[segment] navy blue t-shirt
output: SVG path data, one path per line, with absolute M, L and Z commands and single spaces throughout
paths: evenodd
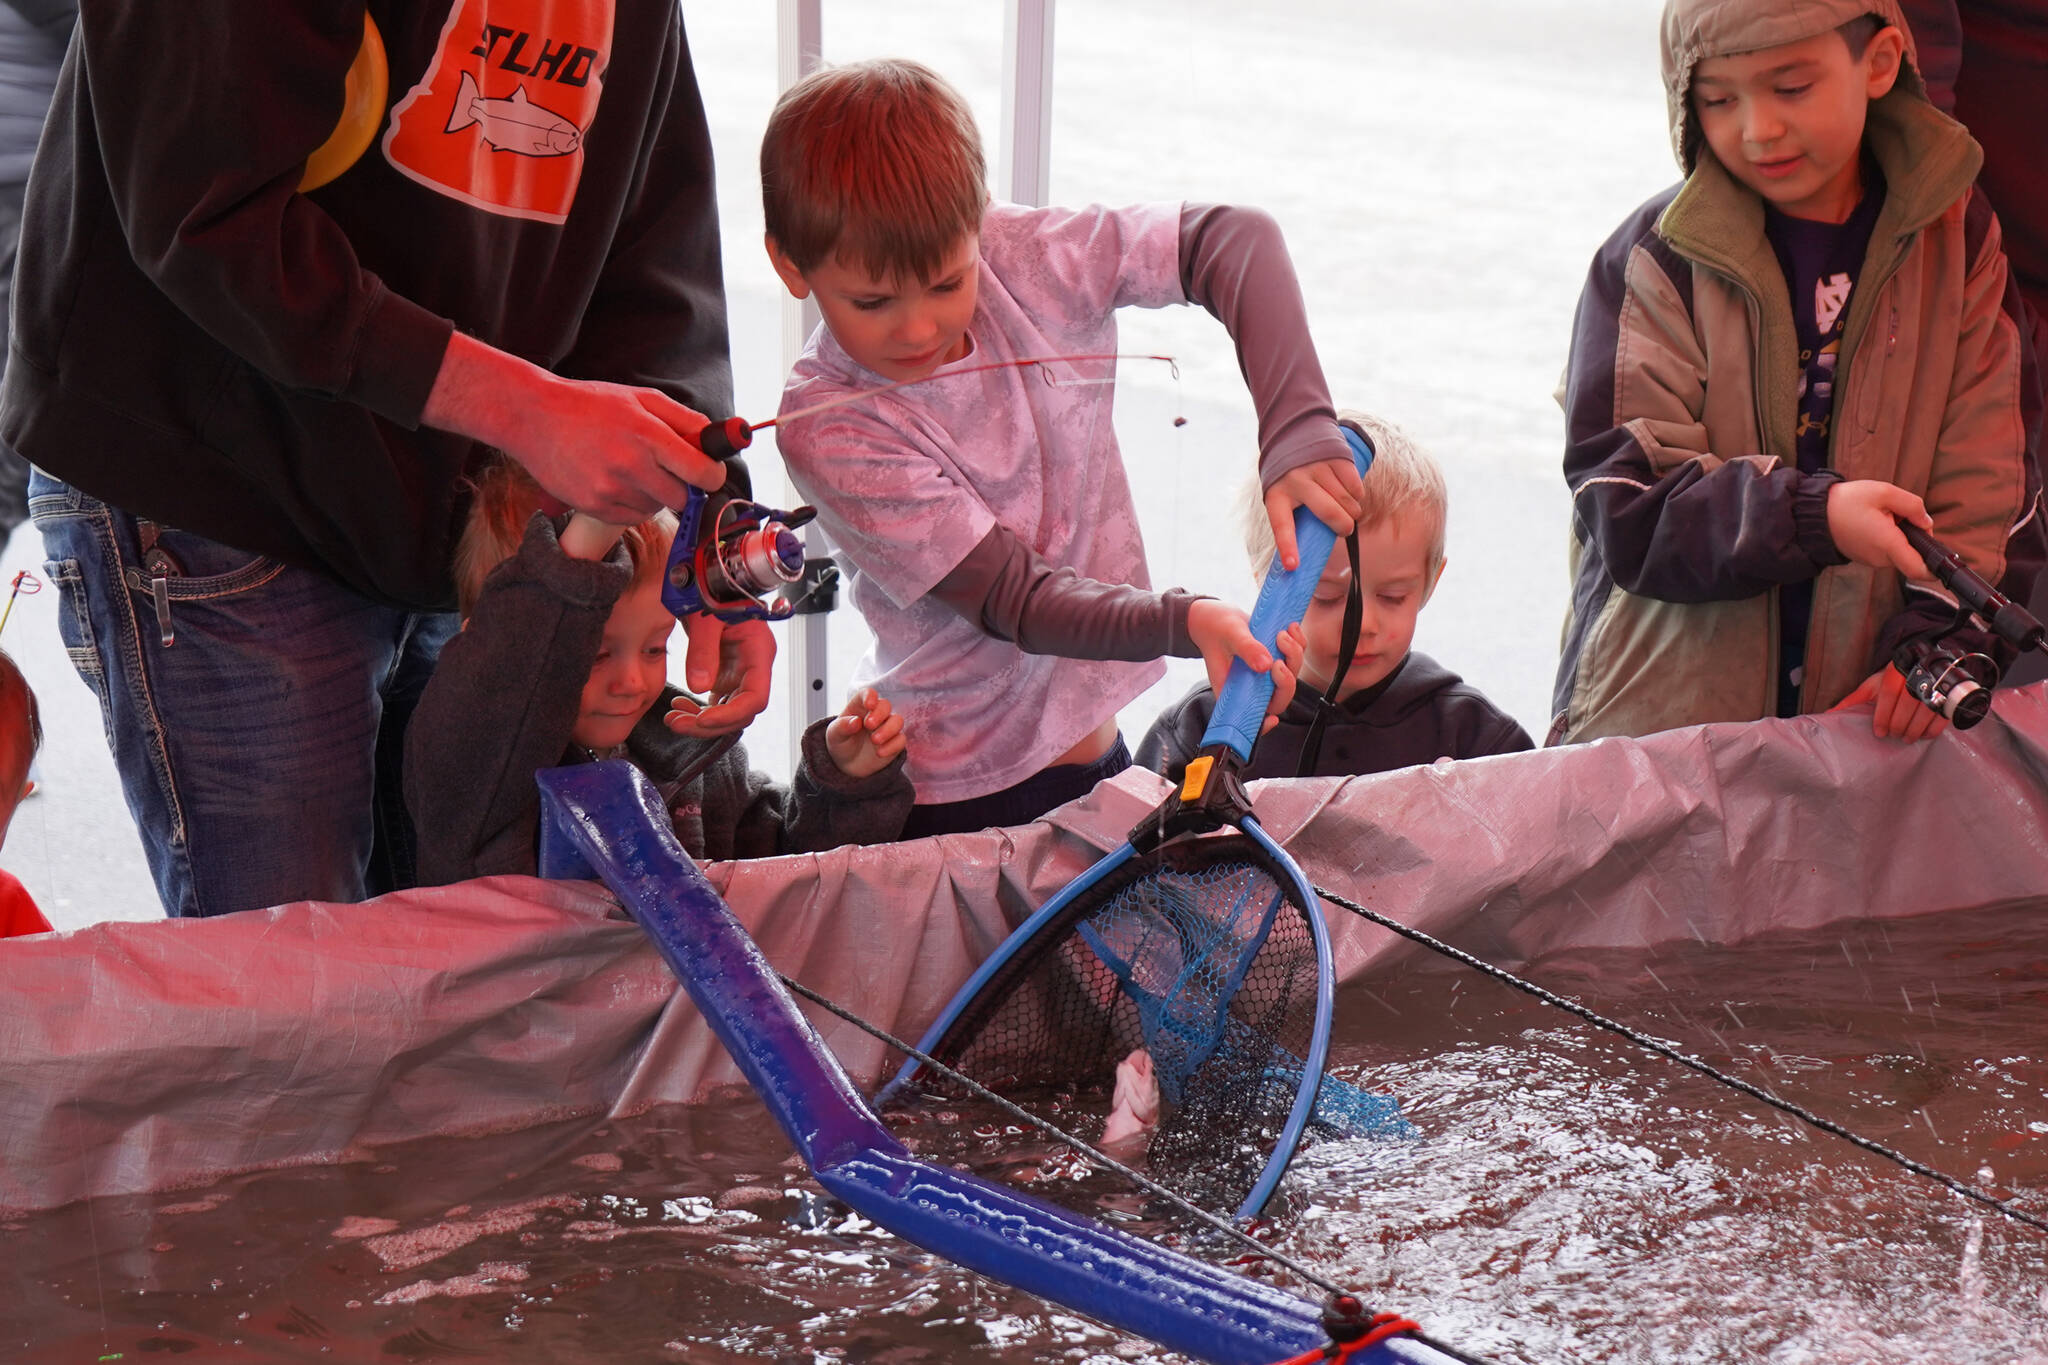
M 1884 182 L 1875 164 L 1866 158 L 1863 168 L 1866 192 L 1846 222 L 1838 224 L 1794 218 L 1766 204 L 1765 229 L 1788 285 L 1799 345 L 1801 370 L 1796 433 L 1796 464 L 1804 474 L 1828 467 L 1830 428 L 1834 412 L 1836 364 L 1849 302 L 1884 196 Z M 1777 712 L 1782 716 L 1796 715 L 1813 598 L 1811 579 L 1780 588 L 1780 665 Z

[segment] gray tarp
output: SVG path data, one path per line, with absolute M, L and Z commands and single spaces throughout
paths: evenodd
M 380 1143 L 686 1101 L 735 1075 L 657 956 L 599 886 L 501 878 L 348 905 L 302 903 L 206 921 L 116 923 L 0 944 L 0 1208 L 26 1209 L 211 1180 L 237 1170 L 340 1160 Z M 1479 953 L 1518 962 L 1561 947 L 1643 945 L 1689 934 L 1727 942 L 1767 929 L 1967 907 L 2048 895 L 2048 683 L 2001 695 L 1994 716 L 1974 731 L 1911 747 L 1870 737 L 1868 713 L 1721 726 L 1339 780 L 1254 784 L 1258 814 L 1321 884 Z M 1165 790 L 1157 777 L 1133 770 L 1030 827 L 714 867 L 710 875 L 776 966 L 899 1034 L 916 1035 L 1007 929 L 1123 836 Z M 1343 975 L 1380 970 L 1421 950 L 1338 911 L 1331 924 Z M 880 1044 L 829 1018 L 822 1031 L 856 1076 L 872 1079 L 885 1062 Z

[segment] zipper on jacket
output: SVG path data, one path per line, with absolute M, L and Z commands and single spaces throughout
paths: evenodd
M 1752 346 L 1752 387 L 1753 414 L 1760 448 L 1768 445 L 1769 431 L 1765 408 L 1766 390 L 1760 300 L 1744 279 L 1732 270 L 1710 265 L 1739 292 L 1743 299 L 1755 342 Z M 1777 714 L 1781 651 L 1780 590 L 1774 586 L 1766 591 L 1766 666 L 1762 715 L 1769 718 Z M 1802 678 L 1800 693 L 1803 701 L 1805 686 Z
M 1874 271 L 1859 275 L 1854 283 L 1850 303 L 1852 311 L 1858 297 L 1866 292 L 1886 290 L 1903 265 L 1918 234 L 1918 229 L 1894 238 L 1891 255 Z M 1835 411 L 1853 414 L 1854 406 L 1849 400 L 1861 395 L 1862 385 L 1853 396 L 1848 387 L 1854 372 L 1856 353 L 1867 340 L 1869 330 L 1875 328 L 1877 320 L 1873 311 L 1864 332 L 1851 335 L 1845 322 L 1838 362 L 1837 378 L 1841 388 Z M 1886 321 L 1884 356 L 1889 357 L 1895 354 L 1898 341 L 1898 309 L 1895 302 L 1889 305 Z M 1834 467 L 1834 436 L 1830 434 L 1828 466 Z
M 1753 411 L 1759 447 L 1767 448 L 1770 432 L 1765 405 L 1767 390 L 1760 301 L 1744 280 L 1731 273 L 1723 272 L 1723 276 L 1741 293 L 1752 329 L 1752 393 Z

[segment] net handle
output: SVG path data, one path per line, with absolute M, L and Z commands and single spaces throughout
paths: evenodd
M 1319 583 L 1337 535 L 1306 507 L 1297 507 L 1293 515 L 1300 562 L 1294 570 L 1284 569 L 1276 557 L 1263 582 L 1249 622 L 1252 634 L 1276 658 L 1279 633 L 1301 619 Z M 1227 745 L 1242 763 L 1249 761 L 1275 687 L 1270 673 L 1255 672 L 1239 658 L 1232 664 L 1199 747 Z M 1373 448 L 1360 433 L 1348 426 L 1341 426 L 1361 478 L 1370 470 Z
M 1318 897 L 1302 869 L 1249 813 L 1241 818 L 1239 829 L 1267 854 L 1292 882 L 1291 890 L 1308 925 L 1316 960 L 1315 1005 L 1307 1055 L 1303 1060 L 1302 1077 L 1288 1119 L 1260 1175 L 1236 1213 L 1241 1223 L 1257 1217 L 1279 1184 L 1313 1114 L 1327 1063 L 1334 1002 L 1334 966 L 1327 926 Z

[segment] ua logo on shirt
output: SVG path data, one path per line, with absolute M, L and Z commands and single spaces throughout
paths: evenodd
M 454 0 L 427 71 L 394 108 L 382 147 L 393 168 L 436 191 L 489 212 L 554 223 L 564 222 L 573 203 L 583 163 L 583 138 L 598 108 L 613 35 L 613 0 Z

